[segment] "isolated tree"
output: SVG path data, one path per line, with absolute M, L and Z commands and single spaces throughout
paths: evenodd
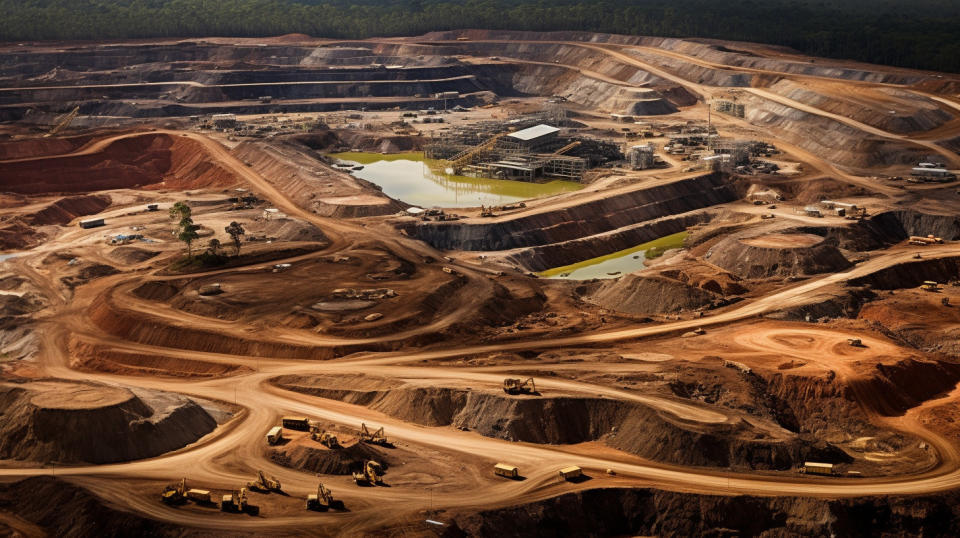
M 239 255 L 242 237 L 245 233 L 245 231 L 240 223 L 233 221 L 224 229 L 230 236 L 233 242 L 235 249 L 235 255 Z
M 185 202 L 181 201 L 172 205 L 169 209 L 169 215 L 171 220 L 175 220 L 179 222 L 186 218 L 192 218 L 192 210 Z
M 220 240 L 216 238 L 211 238 L 208 243 L 208 247 L 211 253 L 216 256 L 222 246 Z
M 200 228 L 192 221 L 192 210 L 186 203 L 181 201 L 174 204 L 169 210 L 169 215 L 171 219 L 178 219 L 178 228 L 175 234 L 179 240 L 185 243 L 187 248 L 188 257 L 192 257 L 192 242 L 199 238 L 197 231 Z

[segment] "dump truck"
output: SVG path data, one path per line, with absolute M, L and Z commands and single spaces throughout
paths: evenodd
M 858 338 L 850 338 L 848 339 L 847 340 L 848 344 L 853 347 L 863 347 L 862 340 Z
M 801 473 L 827 475 L 832 475 L 834 465 L 829 463 L 809 462 L 804 462 L 803 466 L 800 470 Z
M 494 466 L 494 471 L 495 475 L 513 479 L 519 478 L 519 472 L 517 467 L 502 463 L 499 463 Z
M 266 435 L 266 440 L 269 445 L 276 445 L 283 439 L 282 434 L 282 428 L 278 426 L 274 426 L 274 427 L 270 429 Z
M 352 475 L 357 485 L 372 485 L 383 484 L 382 480 L 383 470 L 381 464 L 373 460 L 366 460 L 361 471 L 353 472 Z
M 908 244 L 913 245 L 924 246 L 922 245 L 942 244 L 944 240 L 940 237 L 936 237 L 933 235 L 927 235 L 926 237 L 920 236 L 909 236 Z
M 247 491 L 245 487 L 243 487 L 238 490 L 222 496 L 221 505 L 221 511 L 230 512 L 244 512 L 248 507 Z
M 268 492 L 271 491 L 281 491 L 281 486 L 280 481 L 274 477 L 268 477 L 260 470 L 258 470 L 256 480 L 247 483 L 247 488 L 251 490 Z
M 306 499 L 306 510 L 324 510 L 330 508 L 333 502 L 332 492 L 321 483 L 318 483 L 317 492 L 316 494 L 309 494 Z
M 384 433 L 384 428 L 382 427 L 372 433 L 363 422 L 361 425 L 361 429 L 359 436 L 360 441 L 372 444 L 377 444 L 383 446 L 387 446 L 388 441 Z
M 583 473 L 581 468 L 577 466 L 569 466 L 559 470 L 558 473 L 559 477 L 564 480 L 570 480 L 575 479 L 581 477 Z
M 934 281 L 925 281 L 920 287 L 921 290 L 935 292 L 940 290 L 940 284 Z
M 283 417 L 281 423 L 283 428 L 292 429 L 290 430 L 309 431 L 310 429 L 310 423 L 308 417 L 294 417 L 286 416 L 288 417 Z
M 503 389 L 507 394 L 515 395 L 518 394 L 536 394 L 537 392 L 533 378 L 531 376 L 529 379 L 523 380 L 515 378 L 508 378 L 504 380 Z
M 187 498 L 195 502 L 202 503 L 211 503 L 211 493 L 209 490 L 197 489 L 189 489 L 186 493 Z
M 184 502 L 186 499 L 186 483 L 184 477 L 179 483 L 166 486 L 161 494 L 161 499 L 164 503 L 171 504 L 178 504 Z

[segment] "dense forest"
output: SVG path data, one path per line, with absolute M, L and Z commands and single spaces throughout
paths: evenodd
M 137 38 L 142 37 L 257 36 L 302 33 L 320 37 L 345 38 L 421 34 L 429 31 L 468 28 L 528 30 L 576 30 L 638 35 L 717 38 L 787 45 L 811 55 L 854 59 L 878 63 L 960 73 L 960 0 L 554 0 L 549 2 L 542 0 L 0 0 L 0 41 Z

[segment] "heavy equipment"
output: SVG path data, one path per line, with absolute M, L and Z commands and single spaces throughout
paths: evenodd
M 939 291 L 940 287 L 938 282 L 933 281 L 925 281 L 919 288 L 925 291 L 930 291 L 934 292 Z
M 851 338 L 847 339 L 848 344 L 853 347 L 864 347 L 862 343 L 862 340 L 858 338 Z
M 281 424 L 283 428 L 295 430 L 306 431 L 310 431 L 310 423 L 308 418 L 304 417 L 293 417 L 287 416 L 282 418 Z
M 276 445 L 283 439 L 282 434 L 282 428 L 278 426 L 274 426 L 274 427 L 270 429 L 266 435 L 266 440 L 269 445 Z
M 257 470 L 257 479 L 247 483 L 247 486 L 250 490 L 267 492 L 272 491 L 281 491 L 281 485 L 279 480 L 274 477 L 266 477 L 262 470 Z
M 312 440 L 316 441 L 330 449 L 334 449 L 341 448 L 337 437 L 333 433 L 321 430 L 317 427 L 313 427 L 310 436 Z
M 577 466 L 570 466 L 560 469 L 558 473 L 560 478 L 564 480 L 570 480 L 578 478 L 584 475 L 581 468 Z
M 384 428 L 382 427 L 372 433 L 363 422 L 362 424 L 359 436 L 360 441 L 372 444 L 377 444 L 383 446 L 389 445 L 384 433 Z
M 44 137 L 50 137 L 58 133 L 67 127 L 75 119 L 79 112 L 79 105 L 72 110 L 57 120 L 57 124 L 47 133 L 42 136 Z
M 531 376 L 530 378 L 523 380 L 515 378 L 508 378 L 504 380 L 503 389 L 507 394 L 515 395 L 516 394 L 538 394 L 535 385 L 534 380 Z
M 171 504 L 178 504 L 184 502 L 186 499 L 186 480 L 184 477 L 179 483 L 166 486 L 161 494 L 161 499 L 164 503 Z
M 517 467 L 502 463 L 497 463 L 494 468 L 495 475 L 513 479 L 517 479 L 519 476 L 519 472 Z
M 321 483 L 318 483 L 317 492 L 316 494 L 308 494 L 306 501 L 306 510 L 325 510 L 330 508 L 333 502 L 332 492 Z
M 804 462 L 803 467 L 799 468 L 801 473 L 812 474 L 830 475 L 834 474 L 834 464 L 814 462 Z
M 362 469 L 362 470 L 351 473 L 356 484 L 360 485 L 364 484 L 369 485 L 374 485 L 383 484 L 382 480 L 383 470 L 381 465 L 377 462 L 373 460 L 366 460 Z
M 189 489 L 186 493 L 187 498 L 195 502 L 200 503 L 211 503 L 211 493 L 209 490 L 197 489 Z
M 244 512 L 248 508 L 247 489 L 243 487 L 238 490 L 222 496 L 221 505 L 221 510 L 231 512 Z

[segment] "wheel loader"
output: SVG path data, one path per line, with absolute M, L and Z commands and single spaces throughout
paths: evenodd
M 377 462 L 373 460 L 367 460 L 364 464 L 362 471 L 353 472 L 352 475 L 357 485 L 377 485 L 383 483 L 382 479 L 383 471 L 382 466 Z

